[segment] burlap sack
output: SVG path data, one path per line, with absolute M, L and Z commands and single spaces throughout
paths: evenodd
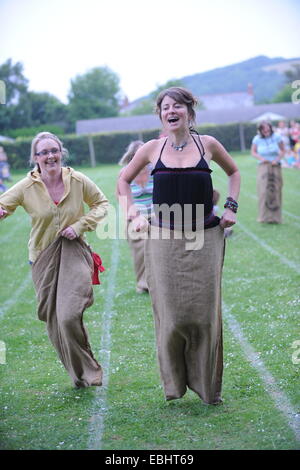
M 282 171 L 280 165 L 273 165 L 270 163 L 263 163 L 258 165 L 257 176 L 258 207 L 258 222 L 267 223 L 282 223 L 282 216 L 281 212 L 282 200 Z
M 145 240 L 139 236 L 136 232 L 132 233 L 131 225 L 128 221 L 127 226 L 126 236 L 131 252 L 133 261 L 133 265 L 136 279 L 136 285 L 137 289 L 143 291 L 147 291 L 148 289 L 145 272 L 145 268 L 144 251 Z
M 166 399 L 169 400 L 182 397 L 188 387 L 195 392 L 207 403 L 220 403 L 222 381 L 223 363 L 221 301 L 221 277 L 224 253 L 224 232 L 220 225 L 204 231 L 204 245 L 202 249 L 196 250 L 186 250 L 186 238 L 178 239 L 156 239 L 149 237 L 145 244 L 146 276 L 153 307 L 159 366 Z M 152 230 L 158 232 L 158 228 L 152 227 Z
M 91 385 L 102 385 L 102 369 L 92 354 L 86 330 L 83 324 L 83 313 L 85 309 L 93 304 L 92 276 L 93 264 L 91 253 L 86 244 L 79 239 L 71 240 L 61 237 L 56 240 L 43 251 L 32 266 L 32 276 L 36 291 L 38 306 L 38 318 L 47 323 L 47 329 L 49 337 L 57 352 L 60 359 L 77 387 L 85 387 Z

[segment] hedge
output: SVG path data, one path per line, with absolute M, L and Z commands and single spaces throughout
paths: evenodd
M 126 148 L 132 140 L 141 139 L 147 141 L 158 137 L 160 130 L 147 130 L 140 132 L 113 132 L 79 136 L 77 135 L 67 135 L 59 136 L 69 152 L 69 158 L 66 163 L 72 166 L 81 166 L 85 165 L 89 166 L 91 163 L 89 145 L 89 138 L 92 138 L 95 154 L 96 164 L 107 163 L 117 163 L 123 154 Z M 226 125 L 203 125 L 197 128 L 199 133 L 211 135 L 220 141 L 228 151 L 238 151 L 242 150 L 240 138 L 240 124 L 228 124 Z M 4 148 L 7 154 L 9 163 L 12 169 L 23 169 L 29 166 L 31 138 L 17 138 L 14 142 L 4 141 L 0 143 Z M 245 148 L 250 148 L 252 139 L 256 132 L 256 125 L 249 123 L 243 123 L 243 131 L 245 144 Z

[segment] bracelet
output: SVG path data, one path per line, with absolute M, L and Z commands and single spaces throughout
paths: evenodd
M 231 210 L 235 213 L 237 213 L 238 205 L 237 201 L 236 201 L 232 198 L 231 197 L 227 197 L 225 204 L 224 203 L 224 208 L 227 208 Z

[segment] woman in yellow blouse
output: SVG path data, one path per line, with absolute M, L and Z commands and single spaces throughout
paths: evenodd
M 47 323 L 48 334 L 61 359 L 76 387 L 83 387 L 102 384 L 102 369 L 93 356 L 82 320 L 83 311 L 93 303 L 92 277 L 94 266 L 92 252 L 84 240 L 84 232 L 95 230 L 98 224 L 106 215 L 108 202 L 101 190 L 85 175 L 68 167 L 62 167 L 63 159 L 67 153 L 58 137 L 48 132 L 39 133 L 33 140 L 31 148 L 31 161 L 36 167 L 24 178 L 0 196 L 0 218 L 4 218 L 12 214 L 19 205 L 30 215 L 32 227 L 29 242 L 29 261 L 32 266 L 32 274 L 37 296 L 39 318 Z M 89 211 L 85 214 L 84 203 L 89 206 Z

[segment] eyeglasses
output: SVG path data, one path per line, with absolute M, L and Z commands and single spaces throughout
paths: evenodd
M 44 150 L 40 152 L 36 152 L 35 155 L 38 156 L 47 156 L 51 153 L 53 155 L 55 155 L 61 150 L 57 148 L 53 148 L 49 150 Z

